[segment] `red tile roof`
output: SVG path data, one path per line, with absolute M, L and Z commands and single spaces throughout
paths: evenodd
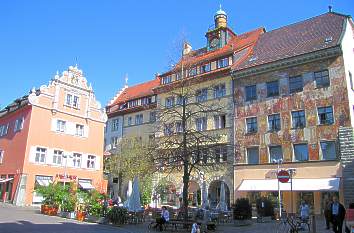
M 347 16 L 335 13 L 326 13 L 300 22 L 279 28 L 269 32 L 263 33 L 259 38 L 253 49 L 253 52 L 248 59 L 240 64 L 234 64 L 232 69 L 236 71 L 263 64 L 312 52 L 327 48 L 333 47 L 339 44 L 343 29 L 344 21 L 347 17 Z M 249 58 L 253 58 L 251 62 Z
M 127 88 L 115 99 L 113 103 L 108 106 L 111 106 L 126 102 L 126 101 L 135 99 L 140 98 L 146 96 L 150 96 L 154 94 L 153 92 L 153 88 L 157 87 L 160 83 L 160 81 L 157 77 L 156 79 L 146 82 L 132 86 Z
M 258 39 L 265 31 L 263 27 L 238 35 L 233 35 L 227 45 L 219 49 L 202 53 L 197 52 L 199 51 L 203 51 L 203 49 L 193 50 L 190 55 L 185 56 L 184 61 L 184 66 L 189 66 L 198 65 L 208 61 L 215 60 L 223 57 L 250 47 L 254 46 Z M 178 70 L 182 61 L 180 60 L 178 64 L 175 67 L 175 68 L 161 75 L 161 76 L 165 76 Z M 246 55 L 249 53 L 245 54 Z

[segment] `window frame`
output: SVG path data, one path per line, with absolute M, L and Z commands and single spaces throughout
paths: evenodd
M 174 96 L 170 96 L 171 97 L 167 97 L 165 100 L 165 108 L 170 108 L 174 107 L 175 103 L 175 99 Z
M 266 82 L 267 96 L 268 97 L 276 97 L 280 95 L 279 86 L 279 80 L 274 80 L 276 81 Z M 274 84 L 276 83 L 277 89 L 277 91 L 275 92 L 271 89 L 275 89 L 275 87 L 270 86 Z M 273 91 L 270 91 L 271 90 Z
M 314 78 L 316 86 L 316 88 L 320 88 L 329 87 L 330 85 L 329 70 L 327 69 L 323 69 L 325 70 L 322 70 L 314 72 Z M 327 79 L 327 82 L 323 83 L 319 83 L 318 84 L 318 80 L 322 80 L 320 81 L 323 82 L 324 79 Z M 326 74 L 328 75 L 323 75 L 324 72 L 328 73 Z M 320 76 L 315 77 L 318 73 Z
M 305 110 L 298 110 L 296 111 L 291 111 L 292 128 L 294 129 L 298 129 L 305 128 L 306 126 L 306 115 Z M 302 122 L 303 119 L 303 125 L 299 124 L 301 125 L 296 125 L 297 120 L 299 120 L 299 122 Z M 303 113 L 303 115 L 300 115 L 300 113 Z M 297 116 L 294 116 L 294 114 L 297 114 Z
M 271 132 L 276 132 L 281 130 L 281 120 L 280 113 L 274 113 L 276 114 L 272 114 L 267 116 L 268 118 L 268 131 Z M 274 118 L 277 117 L 279 118 Z M 279 127 L 276 126 L 278 125 Z M 270 119 L 271 118 L 273 119 Z
M 66 131 L 66 122 L 65 120 L 57 119 L 56 124 L 56 132 L 61 133 L 65 133 Z
M 80 153 L 73 153 L 72 162 L 72 167 L 77 168 L 81 168 L 82 166 L 82 161 L 83 155 Z M 79 166 L 76 165 L 78 162 Z
M 298 162 L 302 162 L 309 161 L 309 154 L 308 143 L 304 143 L 306 142 L 302 143 L 299 143 L 293 144 L 293 161 Z M 307 154 L 306 155 L 306 159 L 297 159 L 296 148 L 298 146 L 306 146 L 306 150 Z
M 41 147 L 36 147 L 35 158 L 35 163 L 40 164 L 44 164 L 46 163 L 47 151 L 48 151 L 47 148 Z M 37 159 L 37 154 L 38 156 L 38 162 Z M 42 160 L 43 158 L 43 162 Z
M 87 159 L 86 166 L 87 169 L 95 169 L 96 165 L 97 156 L 93 155 L 87 155 Z
M 226 87 L 225 83 L 221 83 L 221 84 L 216 85 L 213 87 L 213 91 L 214 99 L 216 99 L 221 98 L 226 96 Z
M 247 134 L 251 134 L 259 132 L 258 131 L 258 119 L 255 115 L 255 117 L 249 117 L 245 119 L 246 121 L 246 130 Z M 254 125 L 254 123 L 256 127 L 249 127 L 253 125 Z M 252 129 L 254 130 L 251 130 Z
M 226 114 L 221 114 L 217 115 L 214 115 L 214 129 L 222 129 L 226 128 Z
M 80 124 L 76 124 L 76 127 L 75 136 L 83 137 L 85 134 L 85 129 L 84 125 Z
M 247 164 L 251 165 L 255 165 L 260 164 L 260 157 L 259 150 L 259 146 L 254 146 L 246 148 L 246 154 Z M 255 163 L 250 163 L 250 159 L 249 161 L 250 155 L 249 150 L 254 150 L 256 149 L 257 151 L 257 162 Z
M 0 164 L 3 164 L 5 151 L 1 149 L 0 150 Z
M 52 160 L 52 164 L 58 165 L 61 166 L 63 162 L 63 158 L 64 152 L 61 150 L 54 149 L 53 154 Z M 60 163 L 58 163 L 58 158 L 60 158 L 59 161 L 60 159 Z M 60 152 L 59 154 L 55 152 Z
M 254 85 L 245 86 L 245 99 L 246 101 L 250 101 L 257 100 L 257 86 L 256 84 Z M 248 96 L 248 89 L 249 91 L 251 87 L 253 89 L 254 87 L 254 95 L 250 96 L 249 94 Z M 253 95 L 253 90 L 252 93 Z
M 291 94 L 304 91 L 303 90 L 304 84 L 302 75 L 299 75 L 295 76 L 289 77 L 289 93 Z
M 333 106 L 326 106 L 322 107 L 317 107 L 317 113 L 318 121 L 318 125 L 333 125 L 335 122 L 334 115 L 334 111 Z M 332 119 L 330 123 L 327 118 L 328 114 L 331 114 L 331 117 Z M 326 116 L 325 122 L 323 122 L 321 116 Z M 321 110 L 324 109 L 324 112 L 322 113 L 320 113 L 320 109 Z M 331 112 L 327 112 L 328 109 L 331 109 Z
M 207 88 L 203 88 L 198 90 L 197 89 L 195 96 L 196 94 L 196 102 L 198 102 L 199 103 L 204 102 L 208 100 L 208 90 Z
M 284 155 L 283 153 L 282 146 L 280 145 L 270 145 L 269 147 L 268 145 L 269 157 L 269 162 L 272 163 L 273 163 L 273 159 L 274 160 L 284 159 Z M 276 149 L 274 148 L 280 148 L 281 154 L 281 158 L 272 158 L 272 149 Z
M 199 117 L 195 119 L 196 129 L 196 131 L 201 132 L 206 131 L 208 127 L 207 126 L 207 117 Z
M 135 115 L 135 125 L 139 125 L 143 124 L 143 114 L 139 114 Z
M 338 148 L 337 141 L 335 140 L 320 140 L 319 144 L 321 152 L 321 160 L 328 161 L 338 160 Z M 325 158 L 323 151 L 322 144 L 323 143 L 333 143 L 334 147 L 334 158 Z

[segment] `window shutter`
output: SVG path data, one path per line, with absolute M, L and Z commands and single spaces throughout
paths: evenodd
M 57 129 L 57 119 L 55 118 L 53 118 L 51 122 L 51 129 L 52 131 L 56 131 Z
M 87 154 L 82 154 L 81 167 L 82 168 L 87 168 Z
M 68 122 L 67 120 L 66 125 L 66 133 L 71 135 L 75 135 L 76 133 L 76 124 L 72 122 Z
M 29 160 L 31 163 L 35 163 L 36 148 L 37 147 L 33 146 L 30 148 L 29 155 Z
M 96 156 L 95 164 L 95 168 L 96 170 L 100 170 L 100 157 L 98 156 Z
M 88 125 L 84 125 L 84 137 L 88 137 L 89 135 L 89 126 Z
M 48 164 L 53 165 L 54 163 L 53 164 L 53 159 L 54 149 L 47 149 L 46 153 L 45 164 Z

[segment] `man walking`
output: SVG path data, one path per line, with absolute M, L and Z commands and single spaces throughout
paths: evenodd
M 333 202 L 331 206 L 331 218 L 333 226 L 333 231 L 336 233 L 342 233 L 342 229 L 343 223 L 345 216 L 345 212 L 346 212 L 344 207 L 340 202 L 339 204 L 338 198 L 337 196 L 333 196 Z

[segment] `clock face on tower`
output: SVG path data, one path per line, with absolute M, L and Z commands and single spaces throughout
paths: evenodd
M 216 38 L 215 38 L 211 40 L 210 44 L 210 48 L 214 49 L 217 48 L 218 44 L 219 44 L 219 40 Z

